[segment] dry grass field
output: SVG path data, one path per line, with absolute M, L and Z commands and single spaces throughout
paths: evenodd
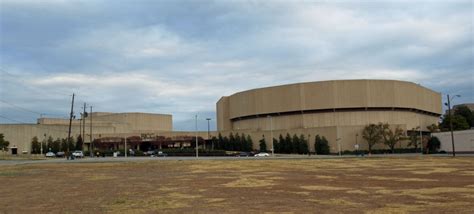
M 129 162 L 105 163 L 65 163 L 31 164 L 11 166 L 0 166 L 0 213 L 190 213 L 384 213 L 474 213 L 474 158 L 421 157 L 413 158 L 316 159 L 264 160 L 204 160 Z

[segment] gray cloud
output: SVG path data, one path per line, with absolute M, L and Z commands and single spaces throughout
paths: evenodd
M 67 115 L 70 96 L 73 92 L 78 94 L 78 109 L 83 101 L 93 104 L 98 111 L 139 111 L 174 114 L 175 129 L 182 130 L 194 129 L 193 117 L 197 113 L 203 120 L 199 130 L 207 130 L 206 117 L 214 118 L 215 103 L 222 96 L 253 88 L 304 81 L 363 78 L 393 79 L 413 81 L 443 93 L 454 93 L 463 95 L 457 102 L 473 102 L 473 1 L 415 1 L 359 2 L 355 1 L 317 2 L 252 1 L 246 2 L 158 1 L 116 1 L 112 3 L 99 1 L 5 1 L 0 2 L 1 98 L 17 105 L 40 112 Z M 37 116 L 0 103 L 0 114 L 31 123 Z

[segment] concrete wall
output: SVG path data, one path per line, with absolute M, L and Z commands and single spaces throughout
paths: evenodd
M 474 153 L 474 129 L 470 129 L 472 130 L 456 131 L 454 133 L 455 152 L 465 152 Z M 452 152 L 451 132 L 442 132 L 440 133 L 433 133 L 433 137 L 434 136 L 438 137 L 441 143 L 440 150 L 442 150 L 448 152 Z
M 304 83 L 295 84 L 271 87 L 251 90 L 237 93 L 228 97 L 228 101 L 224 98 L 217 103 L 217 115 L 224 115 L 226 110 L 230 111 L 228 119 L 234 119 L 254 115 L 259 115 L 273 113 L 297 111 L 350 108 L 381 107 L 406 108 L 412 108 L 441 115 L 441 95 L 438 93 L 413 83 L 400 81 L 384 80 L 340 80 L 338 81 L 331 81 Z M 221 122 L 219 117 L 218 123 Z

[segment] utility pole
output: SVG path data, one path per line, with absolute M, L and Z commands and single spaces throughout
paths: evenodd
M 196 114 L 195 116 L 195 132 L 196 130 L 195 136 L 196 134 L 195 139 L 195 146 L 196 154 L 196 158 L 198 158 L 198 133 L 197 120 L 198 116 Z
M 452 121 L 453 119 L 451 111 L 451 102 L 450 104 L 451 100 L 449 95 L 448 93 L 447 98 L 448 112 L 450 121 L 449 121 L 451 136 L 452 143 L 452 147 L 453 157 L 455 157 L 455 148 L 454 139 L 453 128 Z M 456 97 L 460 97 L 460 95 L 456 95 L 452 98 Z
M 84 103 L 83 114 L 82 123 L 83 121 L 83 131 L 82 136 L 83 144 L 84 146 L 85 138 L 85 125 L 86 127 L 85 123 L 86 117 L 87 116 L 86 109 L 86 103 Z
M 75 94 L 73 93 L 71 106 L 70 119 L 69 124 L 68 135 L 67 144 L 68 142 L 67 148 L 67 152 L 66 154 L 69 159 L 69 153 L 70 151 L 69 146 L 71 142 L 71 130 L 73 114 L 74 100 Z
M 92 106 L 90 106 L 90 148 L 91 146 L 90 153 L 92 158 L 92 152 L 94 147 L 93 146 L 92 133 L 93 135 L 92 128 Z

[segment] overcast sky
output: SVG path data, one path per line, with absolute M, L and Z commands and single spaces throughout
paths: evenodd
M 35 122 L 41 113 L 56 117 L 67 117 L 72 93 L 76 93 L 75 113 L 80 111 L 84 101 L 92 105 L 95 111 L 164 113 L 173 115 L 174 130 L 194 130 L 194 114 L 199 114 L 199 130 L 207 130 L 206 116 L 212 118 L 211 129 L 215 129 L 215 105 L 220 97 L 248 89 L 289 83 L 341 79 L 391 79 L 412 81 L 442 93 L 461 94 L 453 103 L 474 102 L 474 88 L 473 1 L 341 1 L 166 1 L 138 0 L 118 1 L 42 1 L 0 0 L 0 123 Z

